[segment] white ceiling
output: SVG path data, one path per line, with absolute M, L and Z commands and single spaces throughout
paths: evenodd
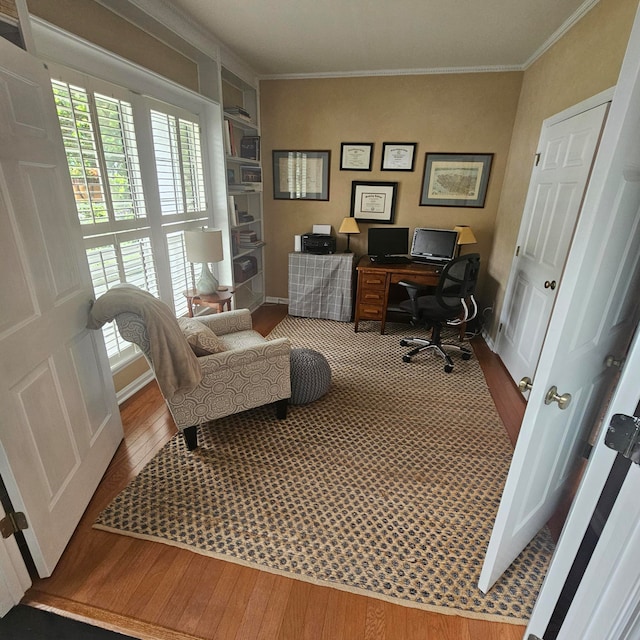
M 173 0 L 172 4 L 227 46 L 262 76 L 293 76 L 338 75 L 355 73 L 493 69 L 522 69 L 580 17 L 596 4 L 599 0 Z

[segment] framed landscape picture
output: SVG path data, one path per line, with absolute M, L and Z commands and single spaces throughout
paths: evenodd
M 420 205 L 425 206 L 484 207 L 493 154 L 469 154 L 427 153 L 425 157 L 425 163 Z

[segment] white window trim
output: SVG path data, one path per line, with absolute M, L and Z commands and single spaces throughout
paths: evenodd
M 34 16 L 29 16 L 37 55 L 46 62 L 53 62 L 100 79 L 170 105 L 187 112 L 198 116 L 203 130 L 203 146 L 202 151 L 208 162 L 208 169 L 205 175 L 205 186 L 211 218 L 208 224 L 223 229 L 224 252 L 226 257 L 231 256 L 231 249 L 227 210 L 228 200 L 224 148 L 224 118 L 220 104 L 98 46 Z M 226 259 L 218 265 L 219 279 L 224 282 L 232 282 L 232 259 Z

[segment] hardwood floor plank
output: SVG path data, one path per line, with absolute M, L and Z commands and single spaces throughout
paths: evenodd
M 286 577 L 278 576 L 273 585 L 273 590 L 270 595 L 266 611 L 255 639 L 258 640 L 272 640 L 279 637 L 279 631 L 283 623 L 285 612 L 295 580 Z

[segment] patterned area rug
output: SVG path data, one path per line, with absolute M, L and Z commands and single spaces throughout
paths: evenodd
M 387 336 L 365 326 L 355 335 L 351 323 L 287 317 L 270 335 L 291 337 L 293 346 L 313 348 L 326 356 L 333 372 L 330 393 L 306 406 L 290 406 L 287 420 L 277 421 L 273 407 L 255 409 L 220 420 L 200 432 L 200 448 L 187 453 L 181 436 L 175 436 L 99 517 L 96 527 L 188 548 L 196 552 L 405 605 L 453 614 L 521 624 L 529 617 L 554 547 L 547 530 L 538 535 L 486 596 L 476 586 L 511 457 L 511 445 L 491 399 L 478 363 L 456 358 L 453 374 L 445 374 L 439 357 L 428 356 L 409 364 L 402 362 L 398 339 L 407 327 L 390 323 Z

